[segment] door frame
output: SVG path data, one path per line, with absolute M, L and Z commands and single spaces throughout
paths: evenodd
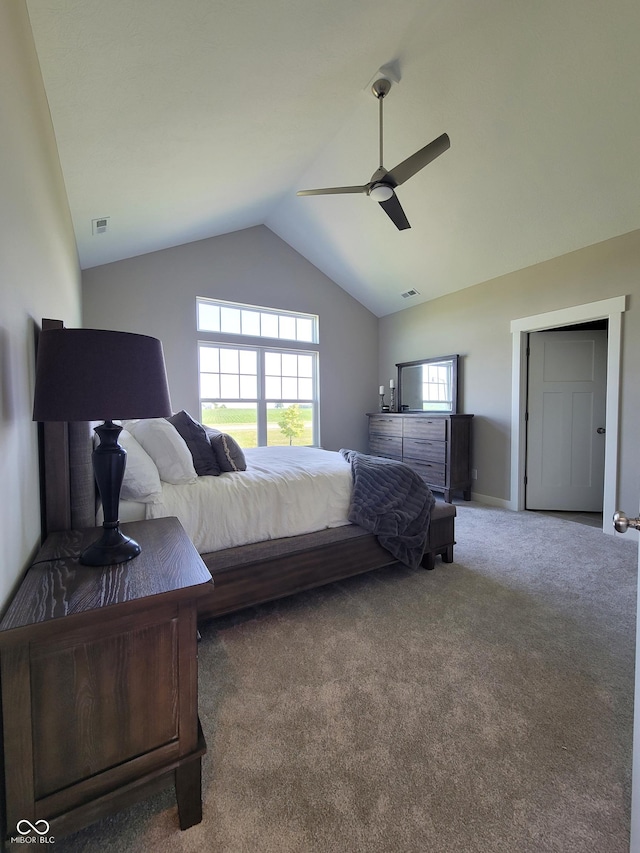
M 604 319 L 608 320 L 606 415 L 604 487 L 603 504 L 603 531 L 613 536 L 614 530 L 610 520 L 615 511 L 617 492 L 617 472 L 622 329 L 622 315 L 627 308 L 625 295 L 518 319 L 511 322 L 512 344 L 512 404 L 511 427 L 511 492 L 509 508 L 516 511 L 525 510 L 526 434 L 525 420 L 527 401 L 527 337 L 530 332 Z

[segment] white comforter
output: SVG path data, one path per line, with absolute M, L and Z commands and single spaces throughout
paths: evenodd
M 147 518 L 177 516 L 200 553 L 206 553 L 248 543 L 304 534 L 326 528 L 346 525 L 352 487 L 351 467 L 339 453 L 308 447 L 261 447 L 245 450 L 247 471 L 199 478 L 194 484 L 180 486 L 163 483 L 161 503 L 146 505 Z

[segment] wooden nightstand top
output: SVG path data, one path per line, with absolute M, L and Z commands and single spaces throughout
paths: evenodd
M 14 641 L 13 630 L 46 624 L 64 617 L 91 616 L 91 612 L 104 607 L 133 604 L 153 596 L 162 596 L 156 601 L 191 599 L 210 592 L 213 582 L 210 574 L 177 518 L 171 517 L 121 524 L 122 532 L 140 542 L 142 553 L 132 560 L 125 563 L 98 568 L 83 566 L 78 561 L 78 554 L 100 535 L 99 529 L 71 530 L 52 534 L 48 537 L 24 579 L 0 624 L 0 646 L 5 641 Z

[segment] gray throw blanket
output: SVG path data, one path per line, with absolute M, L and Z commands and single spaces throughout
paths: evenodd
M 340 453 L 351 465 L 353 480 L 353 488 L 348 518 L 352 522 L 377 535 L 379 543 L 402 563 L 412 568 L 419 567 L 426 546 L 431 513 L 435 500 L 429 488 L 418 474 L 405 463 L 381 457 L 367 455 L 353 450 L 341 449 Z

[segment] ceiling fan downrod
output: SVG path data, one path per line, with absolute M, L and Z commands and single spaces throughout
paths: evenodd
M 385 78 L 381 78 L 372 85 L 372 92 L 379 102 L 379 166 L 382 170 L 383 166 L 383 100 L 390 90 L 391 86 L 391 82 Z

